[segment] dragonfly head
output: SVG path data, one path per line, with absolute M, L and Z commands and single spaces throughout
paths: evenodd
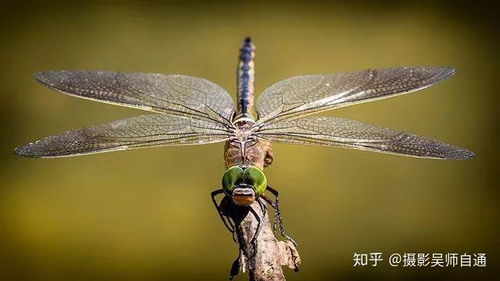
M 252 204 L 258 196 L 259 196 L 265 192 L 267 185 L 267 180 L 262 170 L 254 166 L 234 166 L 227 169 L 223 176 L 222 183 L 224 192 L 227 196 L 231 197 L 234 203 L 241 206 L 248 206 Z

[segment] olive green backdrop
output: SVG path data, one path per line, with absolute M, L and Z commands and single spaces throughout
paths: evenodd
M 498 181 L 498 84 L 499 66 L 497 9 L 480 1 L 470 3 L 429 1 L 329 3 L 308 1 L 275 3 L 265 2 L 226 3 L 184 2 L 158 3 L 108 1 L 87 3 L 41 1 L 21 4 L 3 3 L 0 9 L 0 137 L 0 280 L 224 280 L 238 249 L 221 223 L 209 199 L 209 192 L 218 188 L 223 170 L 223 144 L 138 150 L 63 159 L 21 159 L 12 154 L 13 147 L 62 131 L 136 115 L 142 112 L 74 98 L 55 93 L 36 83 L 31 77 L 35 71 L 65 69 L 93 69 L 191 75 L 207 78 L 234 93 L 237 51 L 244 36 L 251 35 L 256 43 L 256 93 L 260 92 L 274 82 L 293 75 L 350 71 L 368 68 L 413 65 L 450 65 L 457 67 L 457 74 L 451 80 L 417 93 L 382 101 L 335 110 L 325 114 L 359 120 L 434 138 L 472 150 L 478 155 L 469 161 L 447 161 L 425 160 L 332 148 L 274 145 L 275 162 L 266 172 L 270 184 L 280 190 L 286 229 L 298 242 L 303 265 L 300 273 L 287 272 L 288 280 L 490 280 L 499 272 Z M 378 268 L 353 268 L 353 253 L 382 251 L 386 259 L 391 252 L 487 252 L 488 268 L 391 268 L 385 260 Z

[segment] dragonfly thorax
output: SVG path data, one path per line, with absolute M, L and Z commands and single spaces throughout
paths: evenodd
M 254 132 L 249 128 L 241 127 L 243 128 L 236 128 L 234 131 L 232 138 L 234 142 L 244 143 L 246 142 L 250 142 L 254 140 L 255 140 Z
M 271 146 L 269 142 L 257 138 L 256 133 L 255 120 L 249 115 L 241 115 L 240 117 L 236 117 L 232 123 L 233 127 L 231 130 L 231 134 L 226 144 L 224 156 L 227 168 L 234 166 L 248 166 L 252 165 L 262 169 L 267 166 L 269 166 L 272 161 L 272 157 Z

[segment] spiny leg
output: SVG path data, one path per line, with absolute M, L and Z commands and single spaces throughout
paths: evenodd
M 286 234 L 284 228 L 280 210 L 279 205 L 278 206 L 277 202 L 273 201 L 268 197 L 264 195 L 261 195 L 261 197 L 273 207 L 275 211 L 275 219 L 276 217 L 279 223 L 280 231 L 281 236 L 285 238 L 290 241 L 296 246 L 297 244 L 294 240 L 294 239 L 287 235 Z
M 274 195 L 276 199 L 276 203 L 279 203 L 279 199 L 278 197 L 279 193 L 278 190 L 275 189 L 270 186 L 267 186 L 266 189 L 268 191 Z
M 277 221 L 279 221 L 280 229 L 280 234 L 284 237 L 289 237 L 283 233 L 285 233 L 284 230 L 283 223 L 279 206 L 279 194 L 278 190 L 275 189 L 270 186 L 267 186 L 266 189 L 275 196 L 275 208 L 272 203 L 271 205 L 275 210 L 276 214 L 274 218 L 274 221 L 273 230 L 276 235 L 276 227 Z M 291 241 L 292 241 L 296 244 L 294 240 L 292 238 Z
M 276 201 L 272 201 L 268 196 L 262 195 L 260 196 L 273 207 L 275 211 L 275 220 L 277 217 L 277 219 L 279 223 L 280 232 L 281 236 L 292 242 L 296 247 L 298 245 L 297 244 L 294 239 L 287 235 L 286 234 L 284 229 L 283 222 L 279 206 L 278 193 L 278 191 L 268 186 L 268 190 L 276 197 Z
M 231 219 L 226 217 L 223 212 L 220 205 L 217 203 L 216 198 L 217 195 L 223 194 L 223 190 L 219 189 L 212 192 L 211 195 L 212 201 L 216 208 L 219 214 L 219 215 L 225 226 L 232 234 L 233 239 L 236 243 L 237 240 L 236 235 L 236 228 Z M 233 280 L 233 278 L 237 275 L 238 275 L 240 268 L 240 253 L 237 258 L 233 261 L 230 271 L 229 280 Z
M 220 194 L 223 194 L 223 189 L 219 189 L 212 192 L 211 193 L 212 202 L 217 210 L 219 215 L 225 226 L 232 234 L 234 242 L 235 240 L 235 227 L 231 220 L 227 218 L 226 217 L 223 213 L 223 212 L 220 206 L 217 202 L 216 200 L 216 196 Z
M 277 206 L 278 205 L 279 207 L 279 200 L 278 196 L 279 192 L 275 189 L 269 186 L 267 186 L 266 189 L 275 196 L 275 201 Z M 278 217 L 275 212 L 275 215 L 273 219 L 273 232 L 275 236 L 276 234 L 278 221 Z M 275 207 L 274 209 L 276 210 Z M 271 205 L 272 207 L 272 204 Z
M 255 210 L 251 207 L 249 207 L 249 211 L 253 214 L 257 221 L 257 228 L 251 241 L 251 243 L 253 247 L 253 252 L 251 256 L 249 256 L 249 259 L 254 257 L 256 255 L 257 251 L 257 239 L 261 231 L 262 227 L 262 220 L 261 218 Z
M 258 203 L 263 213 L 263 217 L 264 215 L 265 217 L 267 210 L 265 203 L 260 200 L 260 198 L 257 198 L 256 200 Z
M 233 280 L 234 277 L 239 274 L 240 268 L 240 258 L 241 250 L 240 253 L 236 259 L 236 260 L 233 261 L 230 272 L 229 281 Z

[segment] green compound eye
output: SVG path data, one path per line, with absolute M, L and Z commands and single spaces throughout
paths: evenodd
M 254 166 L 248 166 L 244 171 L 244 177 L 245 181 L 252 185 L 255 191 L 256 196 L 263 194 L 266 189 L 267 185 L 267 180 L 262 170 Z
M 233 166 L 226 170 L 226 171 L 223 176 L 222 181 L 222 186 L 225 194 L 230 196 L 235 187 L 236 182 L 242 179 L 244 174 L 244 172 L 242 168 L 238 166 Z

